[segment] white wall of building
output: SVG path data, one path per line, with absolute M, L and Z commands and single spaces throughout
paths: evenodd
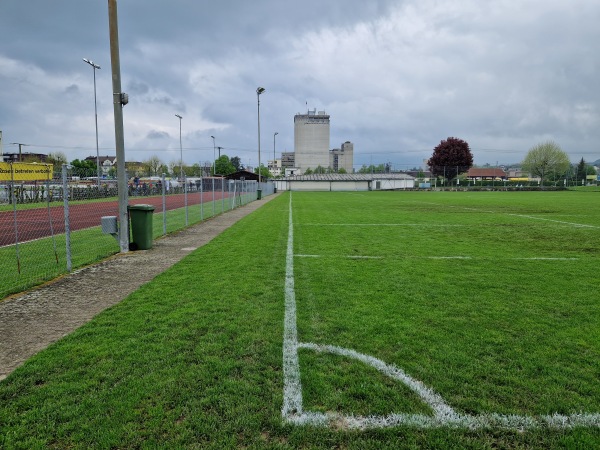
M 304 172 L 308 169 L 314 169 L 320 166 L 324 168 L 329 167 L 330 131 L 330 116 L 323 111 L 312 110 L 305 114 L 297 114 L 294 118 L 294 138 L 295 166 Z

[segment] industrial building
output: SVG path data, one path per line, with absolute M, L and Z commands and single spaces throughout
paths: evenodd
M 330 161 L 329 166 L 334 172 L 338 172 L 342 169 L 347 173 L 352 173 L 353 169 L 353 144 L 349 141 L 345 141 L 347 142 L 342 143 L 340 149 L 332 149 L 330 152 Z
M 330 149 L 330 116 L 324 111 L 313 109 L 304 114 L 299 113 L 294 116 L 294 152 L 283 152 L 281 159 L 281 172 L 287 175 L 296 175 L 305 173 L 309 170 L 314 171 L 319 167 L 328 172 L 338 172 L 342 169 L 348 173 L 353 173 L 353 159 L 354 145 L 349 141 L 342 143 L 340 148 Z
M 303 173 L 309 168 L 313 170 L 319 166 L 326 169 L 329 167 L 330 160 L 329 156 L 330 142 L 330 116 L 324 111 L 317 112 L 315 109 L 304 114 L 297 113 L 294 117 L 294 165 Z

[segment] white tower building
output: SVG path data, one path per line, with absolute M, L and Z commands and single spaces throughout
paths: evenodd
M 329 153 L 330 143 L 330 116 L 323 111 L 317 113 L 316 109 L 303 114 L 296 114 L 294 117 L 294 139 L 295 167 L 299 169 L 300 173 L 304 173 L 307 169 L 314 169 L 320 166 L 327 169 L 330 163 Z

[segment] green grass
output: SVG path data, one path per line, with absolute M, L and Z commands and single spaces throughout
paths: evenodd
M 66 273 L 66 255 L 65 234 L 59 234 L 53 238 L 45 238 L 18 244 L 18 251 L 14 245 L 0 248 L 0 268 L 2 272 L 2 283 L 0 287 L 0 299 L 13 293 L 20 292 Z M 117 241 L 111 236 L 102 234 L 99 226 L 82 230 L 71 232 L 71 245 L 72 265 L 73 269 L 96 262 L 118 252 L 119 248 Z
M 65 234 L 57 234 L 54 239 L 46 238 L 20 243 L 17 248 L 13 245 L 0 248 L 0 271 L 2 275 L 2 282 L 0 286 L 0 299 L 12 294 L 18 293 L 67 273 Z M 102 234 L 100 226 L 71 232 L 72 270 L 98 261 L 119 252 L 119 245 L 114 237 Z M 230 201 L 226 198 L 224 204 L 217 199 L 213 208 L 212 202 L 205 202 L 201 209 L 200 205 L 188 205 L 188 225 L 192 225 L 213 216 L 219 214 L 232 208 Z M 173 233 L 186 227 L 185 207 L 166 211 L 166 234 Z M 163 212 L 153 214 L 152 230 L 153 240 L 165 235 L 163 223 Z M 19 209 L 31 209 L 40 204 L 19 205 Z M 243 200 L 245 204 L 254 199 L 249 193 Z M 78 201 L 70 204 L 94 203 L 100 200 L 91 200 L 86 202 Z
M 597 300 L 597 271 L 600 246 L 600 200 L 595 194 L 571 192 L 525 193 L 372 192 L 366 193 L 294 193 L 294 268 L 299 340 L 346 347 L 396 365 L 437 392 L 456 410 L 472 415 L 492 413 L 526 415 L 600 413 L 600 305 Z M 13 448 L 157 448 L 592 448 L 600 446 L 600 428 L 511 430 L 399 427 L 361 431 L 286 425 L 281 418 L 283 395 L 282 355 L 285 265 L 289 194 L 278 197 L 91 322 L 28 361 L 0 385 L 0 447 Z M 360 363 L 338 356 L 299 350 L 305 410 L 361 415 L 399 413 L 431 413 L 410 390 Z

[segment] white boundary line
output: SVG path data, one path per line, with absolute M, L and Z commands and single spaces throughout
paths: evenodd
M 290 191 L 289 212 L 289 226 L 286 259 L 284 330 L 283 343 L 283 403 L 281 412 L 284 422 L 302 426 L 321 426 L 346 429 L 365 429 L 398 426 L 406 426 L 425 429 L 442 427 L 476 429 L 485 428 L 500 428 L 518 431 L 523 431 L 539 428 L 566 429 L 577 427 L 587 427 L 600 428 L 600 413 L 582 413 L 567 415 L 556 414 L 536 416 L 492 414 L 468 415 L 458 413 L 444 401 L 442 397 L 430 388 L 406 374 L 402 369 L 371 356 L 362 354 L 350 349 L 329 345 L 299 342 L 297 332 L 295 288 L 294 283 L 294 271 L 292 193 Z M 361 416 L 303 411 L 299 358 L 298 349 L 304 349 L 335 354 L 357 360 L 374 368 L 387 376 L 404 384 L 432 409 L 434 415 L 414 414 L 398 414 Z
M 308 254 L 295 254 L 294 257 L 299 258 L 333 258 L 337 259 L 341 258 L 350 259 L 361 259 L 370 260 L 374 259 L 378 260 L 385 259 L 421 259 L 444 260 L 483 260 L 506 261 L 578 261 L 582 258 L 574 257 L 515 257 L 507 258 L 499 256 L 480 257 L 466 256 L 395 256 L 391 257 L 360 255 L 330 255 Z
M 593 228 L 595 229 L 600 228 L 600 226 L 563 221 L 552 219 L 523 214 L 511 213 L 506 213 L 495 211 L 486 210 L 470 207 L 463 207 L 455 205 L 448 205 L 431 202 L 416 202 L 421 203 L 450 208 L 457 208 L 477 212 L 483 213 L 505 215 L 524 218 L 535 220 L 546 221 L 571 226 L 577 228 Z

